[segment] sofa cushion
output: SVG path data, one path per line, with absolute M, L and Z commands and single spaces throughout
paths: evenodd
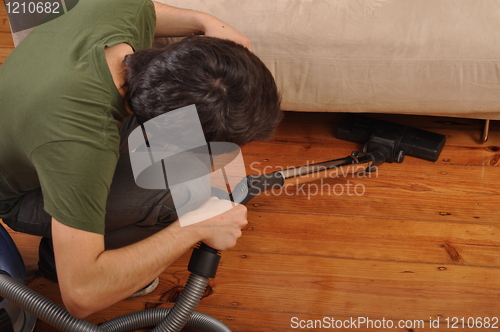
M 500 119 L 500 45 L 498 33 L 500 29 L 500 9 L 496 0 L 260 0 L 245 1 L 224 0 L 161 0 L 170 5 L 207 12 L 224 20 L 252 39 L 254 52 L 263 60 L 273 73 L 283 96 L 283 109 L 311 111 L 388 112 Z

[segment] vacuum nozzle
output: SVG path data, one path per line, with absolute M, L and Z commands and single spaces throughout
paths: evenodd
M 385 156 L 385 160 L 380 160 L 380 163 L 387 162 L 402 162 L 405 155 L 414 157 L 430 161 L 437 161 L 447 138 L 443 135 L 428 131 L 370 118 L 355 114 L 347 114 L 337 129 L 337 136 L 341 139 L 359 143 L 365 143 L 364 153 L 375 153 Z

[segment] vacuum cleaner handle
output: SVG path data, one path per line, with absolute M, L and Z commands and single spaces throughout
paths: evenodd
M 219 251 L 209 246 L 202 242 L 199 242 L 197 246 L 193 250 L 188 266 L 188 271 L 207 278 L 213 278 L 215 277 L 220 260 L 221 256 Z
M 230 198 L 234 202 L 245 205 L 254 197 L 265 191 L 274 188 L 280 188 L 284 183 L 284 177 L 279 171 L 267 174 L 259 175 L 249 175 L 245 177 L 238 183 L 230 194 Z M 194 249 L 188 265 L 188 270 L 192 272 L 207 278 L 214 278 L 216 274 L 217 268 L 220 261 L 220 252 L 204 243 L 200 242 Z

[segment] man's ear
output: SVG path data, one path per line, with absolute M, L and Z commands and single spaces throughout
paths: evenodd
M 127 112 L 133 115 L 134 113 L 131 108 L 128 102 L 125 102 L 125 107 Z

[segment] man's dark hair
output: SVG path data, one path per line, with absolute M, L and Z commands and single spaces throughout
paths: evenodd
M 195 104 L 197 109 L 207 142 L 214 141 L 232 142 L 241 146 L 252 141 L 270 139 L 282 117 L 279 94 L 273 76 L 259 58 L 246 48 L 231 41 L 202 36 L 186 38 L 159 49 L 141 50 L 124 58 L 127 70 L 126 85 L 127 90 L 125 99 L 140 122 L 143 123 L 157 116 L 182 107 Z

